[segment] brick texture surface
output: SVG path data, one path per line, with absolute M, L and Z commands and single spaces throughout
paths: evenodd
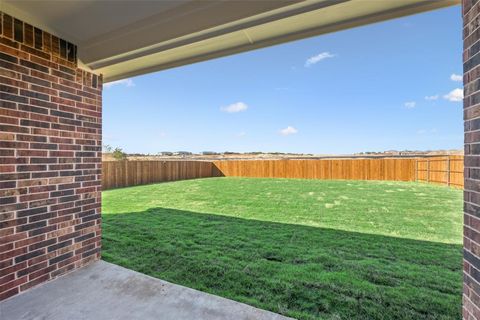
M 476 0 L 464 0 L 462 9 L 464 21 L 463 28 L 464 50 L 463 54 L 464 66 L 464 119 L 465 141 L 465 180 L 464 203 L 464 259 L 463 311 L 463 318 L 470 320 L 480 320 L 480 147 L 480 29 L 480 2 Z
M 101 95 L 102 81 L 101 77 L 77 68 L 77 46 L 15 18 L 0 12 L 0 301 L 41 283 L 57 277 L 100 258 L 101 234 Z

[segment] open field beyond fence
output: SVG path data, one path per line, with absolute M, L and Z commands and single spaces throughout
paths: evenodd
M 418 181 L 441 184 L 463 188 L 463 156 L 440 156 L 438 157 L 413 158 L 351 159 L 286 160 L 253 160 L 201 161 L 103 161 L 103 177 L 102 182 L 104 190 L 114 188 L 146 184 L 158 182 L 183 180 L 210 177 L 247 177 L 270 178 L 293 178 L 335 180 L 379 180 L 402 181 Z

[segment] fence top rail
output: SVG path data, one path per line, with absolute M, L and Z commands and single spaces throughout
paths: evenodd
M 173 159 L 167 159 L 163 158 L 159 159 L 142 159 L 120 160 L 106 159 L 101 161 L 106 163 L 137 162 L 141 161 L 146 162 L 207 162 L 230 161 L 278 161 L 301 160 L 372 160 L 376 159 L 381 160 L 385 159 L 392 160 L 400 159 L 404 160 L 407 159 L 416 160 L 420 162 L 435 161 L 443 161 L 446 159 L 434 159 L 437 158 L 448 158 L 452 161 L 463 161 L 463 155 L 364 155 L 360 156 L 329 156 L 307 157 L 276 158 L 233 158 L 223 158 L 201 159 L 195 159 L 187 158 L 183 159 L 179 158 Z
M 420 155 L 416 156 L 412 155 L 399 155 L 397 156 L 333 156 L 311 157 L 296 157 L 280 159 L 252 158 L 230 158 L 226 159 L 220 158 L 210 160 L 213 161 L 277 161 L 300 160 L 370 160 L 375 159 L 382 160 L 386 159 L 391 160 L 407 160 L 430 161 L 443 161 L 446 159 L 433 159 L 442 157 L 446 158 L 451 157 L 450 160 L 455 161 L 463 161 L 463 155 Z
M 110 160 L 102 160 L 103 163 L 127 163 L 146 162 L 191 162 L 210 163 L 214 160 L 204 160 L 184 159 L 186 160 L 180 159 L 166 159 L 150 160 L 152 159 L 144 160 L 136 160 L 138 159 L 132 160 L 114 160 L 108 159 Z
M 419 162 L 443 162 L 447 160 L 454 161 L 463 161 L 463 159 L 447 159 L 449 158 L 439 159 L 435 158 L 433 159 L 418 159 Z

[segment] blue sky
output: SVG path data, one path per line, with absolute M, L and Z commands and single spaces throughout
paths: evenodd
M 344 154 L 364 151 L 403 150 L 463 149 L 463 121 L 461 97 L 462 51 L 460 6 L 449 8 L 298 41 L 128 79 L 104 86 L 103 144 L 121 148 L 130 153 L 156 153 L 162 151 L 270 151 L 327 154 Z

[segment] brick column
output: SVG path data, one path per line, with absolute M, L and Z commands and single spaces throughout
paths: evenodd
M 463 301 L 463 319 L 480 319 L 480 40 L 480 3 L 476 0 L 463 0 L 463 8 L 464 28 L 463 32 L 464 44 L 464 91 L 465 95 L 464 104 L 465 156 L 464 226 L 464 278 Z
M 0 12 L 0 301 L 39 284 L 57 277 L 100 258 L 101 186 L 101 77 L 77 68 L 77 47 L 73 44 Z

